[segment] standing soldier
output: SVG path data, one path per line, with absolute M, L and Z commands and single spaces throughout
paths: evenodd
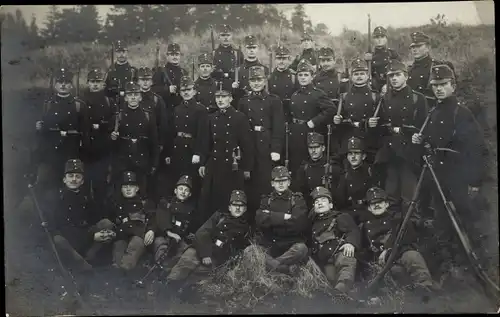
M 335 55 L 333 49 L 326 47 L 322 47 L 319 51 L 318 57 L 320 66 L 320 70 L 314 78 L 313 82 L 315 86 L 322 90 L 326 93 L 329 98 L 335 100 L 337 104 L 337 102 L 339 97 L 340 89 L 339 75 L 335 68 Z
M 250 128 L 247 117 L 242 113 L 231 106 L 232 97 L 228 90 L 221 89 L 216 92 L 216 100 L 219 110 L 209 115 L 209 128 L 204 134 L 204 144 L 208 144 L 208 155 L 200 158 L 200 164 L 199 173 L 203 180 L 199 206 L 200 212 L 199 225 L 203 224 L 212 214 L 214 210 L 220 209 L 227 204 L 232 190 L 237 189 L 243 190 L 245 180 L 250 178 L 254 160 L 254 147 L 252 142 Z
M 126 44 L 123 41 L 119 40 L 114 45 L 114 52 L 116 57 L 116 61 L 109 69 L 105 80 L 107 96 L 114 99 L 119 105 L 123 105 L 123 101 L 124 91 L 126 83 L 137 80 L 137 69 L 128 63 L 128 49 Z
M 222 84 L 222 88 L 230 91 L 232 87 L 232 84 L 235 80 L 235 71 L 237 67 L 242 64 L 244 60 L 244 56 L 240 49 L 233 48 L 232 29 L 229 25 L 225 24 L 220 27 L 219 35 L 220 45 L 213 52 L 213 58 L 214 72 L 219 73 L 223 79 Z
M 367 62 L 371 62 L 372 80 L 371 84 L 372 88 L 378 92 L 381 92 L 383 87 L 387 85 L 386 73 L 388 64 L 392 61 L 396 60 L 400 60 L 398 53 L 394 50 L 387 47 L 388 38 L 387 37 L 387 30 L 381 26 L 377 26 L 373 32 L 373 38 L 375 47 L 373 52 L 369 52 L 365 54 L 365 59 Z
M 159 150 L 158 141 L 158 133 L 154 113 L 146 111 L 139 106 L 142 99 L 140 88 L 138 84 L 131 82 L 126 85 L 125 100 L 127 107 L 123 108 L 116 114 L 113 122 L 114 128 L 111 134 L 111 138 L 114 144 L 115 155 L 112 169 L 114 184 L 118 184 L 121 177 L 124 171 L 130 171 L 134 172 L 138 180 L 140 191 L 144 198 L 146 196 L 147 180 L 148 175 L 154 174 L 158 165 Z
M 252 212 L 257 209 L 260 202 L 261 195 L 267 193 L 271 190 L 270 185 L 270 176 L 273 165 L 279 161 L 284 139 L 284 116 L 282 104 L 278 96 L 267 93 L 264 89 L 266 85 L 266 75 L 264 66 L 254 66 L 249 69 L 249 84 L 251 92 L 239 101 L 238 110 L 244 113 L 248 118 L 252 132 L 255 149 L 255 153 L 253 165 L 253 176 L 249 185 L 250 189 L 247 190 L 249 197 L 249 205 Z
M 336 110 L 334 103 L 327 96 L 323 91 L 315 87 L 312 82 L 313 70 L 311 65 L 308 61 L 304 60 L 297 67 L 297 78 L 301 88 L 291 95 L 291 109 L 292 123 L 290 126 L 290 144 L 294 144 L 289 149 L 290 165 L 289 169 L 293 176 L 302 162 L 307 159 L 308 155 L 307 150 L 307 132 L 324 132 L 326 124 L 330 122 Z
M 292 69 L 298 73 L 298 66 L 303 59 L 307 60 L 312 65 L 313 73 L 316 73 L 319 64 L 317 51 L 314 49 L 315 44 L 312 38 L 308 33 L 304 32 L 301 41 L 302 50 L 301 54 L 297 55 L 295 59 L 292 63 L 290 67 Z
M 108 180 L 111 156 L 111 144 L 109 134 L 112 130 L 113 126 L 112 118 L 117 109 L 117 105 L 110 98 L 105 95 L 104 88 L 104 74 L 101 69 L 95 68 L 90 71 L 87 78 L 89 89 L 84 95 L 83 98 L 87 106 L 87 110 L 90 141 L 89 146 L 86 150 L 85 161 L 87 168 L 87 180 L 89 181 L 97 208 L 104 206 L 105 201 L 108 190 Z
M 199 77 L 195 82 L 196 100 L 203 105 L 204 105 L 209 113 L 213 113 L 218 109 L 215 100 L 215 92 L 217 89 L 217 82 L 212 76 L 213 67 L 212 63 L 214 58 L 207 53 L 204 53 L 198 56 L 198 71 Z
M 80 157 L 80 143 L 84 148 L 88 148 L 88 127 L 85 102 L 71 95 L 73 73 L 62 67 L 55 75 L 55 82 L 54 87 L 56 94 L 50 97 L 44 104 L 44 113 L 42 119 L 36 122 L 36 128 L 39 138 L 38 147 L 35 156 L 35 166 L 37 170 L 38 180 L 38 188 L 43 188 L 44 191 L 52 190 L 57 188 L 62 174 L 65 162 L 71 158 Z

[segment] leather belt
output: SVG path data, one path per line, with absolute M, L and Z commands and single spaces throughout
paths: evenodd
M 264 130 L 264 127 L 262 126 L 254 126 L 254 131 L 261 132 L 265 131 Z
M 304 120 L 293 118 L 292 117 L 292 122 L 298 124 L 303 124 L 307 123 L 308 120 Z
M 192 138 L 192 134 L 183 132 L 177 132 L 177 136 L 185 138 Z

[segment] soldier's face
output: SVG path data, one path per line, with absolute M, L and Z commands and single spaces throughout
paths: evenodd
M 369 77 L 368 76 L 368 72 L 366 71 L 355 71 L 354 73 L 353 71 L 351 78 L 354 84 L 358 85 L 362 85 L 366 83 L 367 83 Z
M 333 209 L 333 205 L 329 198 L 327 197 L 318 197 L 314 202 L 314 209 L 315 213 L 320 214 L 322 214 L 328 212 L 332 209 Z
M 138 81 L 139 86 L 140 86 L 142 91 L 149 91 L 152 85 L 152 78 L 139 78 Z
M 373 38 L 374 43 L 376 47 L 383 47 L 387 45 L 387 41 L 388 41 L 386 36 L 377 36 Z
M 313 48 L 314 44 L 315 43 L 311 40 L 302 40 L 301 43 L 303 49 L 306 50 L 304 49 L 309 49 Z
M 388 75 L 390 83 L 393 88 L 398 89 L 404 86 L 408 78 L 408 75 L 404 72 L 401 71 L 401 72 L 392 73 Z
M 246 46 L 245 49 L 245 53 L 248 58 L 252 59 L 257 57 L 258 46 L 254 45 L 250 45 L 252 46 Z
M 176 52 L 170 52 L 168 53 L 167 54 L 167 61 L 170 63 L 175 65 L 179 63 L 180 61 L 180 53 Z
M 415 45 L 413 45 L 410 47 L 413 57 L 417 59 L 424 57 L 429 54 L 429 47 L 427 44 L 423 43 Z
M 456 85 L 452 83 L 451 79 L 450 81 L 446 82 L 447 83 L 433 84 L 431 85 L 433 92 L 436 97 L 436 98 L 440 100 L 445 99 L 453 95 L 455 91 Z
M 231 44 L 232 42 L 232 34 L 230 33 L 220 33 L 219 35 L 219 39 L 222 45 L 226 46 Z
M 218 95 L 215 97 L 216 103 L 219 109 L 224 109 L 229 107 L 232 100 L 232 97 L 229 95 Z
M 54 86 L 55 89 L 58 94 L 65 95 L 70 93 L 73 86 L 71 82 L 69 81 L 60 81 L 62 82 L 57 81 Z
M 368 209 L 372 214 L 376 216 L 381 215 L 386 212 L 387 208 L 389 207 L 389 203 L 386 201 L 384 200 L 382 201 L 371 203 L 368 205 Z
M 83 174 L 79 173 L 67 173 L 64 175 L 63 182 L 67 188 L 74 190 L 79 188 L 84 182 L 84 178 Z
M 312 74 L 309 72 L 298 72 L 297 74 L 297 78 L 299 83 L 301 86 L 305 86 L 309 85 L 312 81 Z
M 329 56 L 324 56 L 326 57 L 320 57 L 319 59 L 321 68 L 325 70 L 329 70 L 334 68 L 335 63 L 335 59 L 333 57 Z
M 241 216 L 247 211 L 247 207 L 244 203 L 236 201 L 230 204 L 228 208 L 230 213 L 233 217 L 237 218 Z
M 313 145 L 308 147 L 308 151 L 310 156 L 312 160 L 316 160 L 320 159 L 323 155 L 325 148 L 325 146 L 324 145 L 314 144 Z
M 123 63 L 127 61 L 128 57 L 128 50 L 116 50 L 115 53 L 116 58 L 118 62 Z
M 356 167 L 362 164 L 362 163 L 366 157 L 366 154 L 360 151 L 349 151 L 347 154 L 347 158 L 349 163 L 352 167 Z
M 126 198 L 130 198 L 135 197 L 139 189 L 138 185 L 128 184 L 126 185 L 122 185 L 121 188 L 122 195 Z
M 285 69 L 289 66 L 290 60 L 290 56 L 279 56 L 275 58 L 276 62 L 277 68 L 281 70 Z
M 274 180 L 271 182 L 272 186 L 276 192 L 281 193 L 287 191 L 291 183 L 291 181 L 288 177 L 287 179 L 278 179 Z
M 200 77 L 204 78 L 208 78 L 210 76 L 213 69 L 213 65 L 211 64 L 203 64 L 199 65 L 199 71 Z
M 266 82 L 265 78 L 253 78 L 249 80 L 249 85 L 252 91 L 258 92 L 263 90 L 266 84 Z
M 129 108 L 135 109 L 136 108 L 139 106 L 140 101 L 142 101 L 142 96 L 140 92 L 130 92 L 125 94 L 125 100 L 127 103 Z
M 188 186 L 182 185 L 178 185 L 174 190 L 175 195 L 178 200 L 183 201 L 187 200 L 191 195 L 191 190 Z
M 90 80 L 88 81 L 89 89 L 92 92 L 98 92 L 103 90 L 105 85 L 104 81 L 100 80 Z
M 180 90 L 181 97 L 186 101 L 192 99 L 195 93 L 194 87 L 192 86 L 188 86 L 186 87 L 182 87 Z

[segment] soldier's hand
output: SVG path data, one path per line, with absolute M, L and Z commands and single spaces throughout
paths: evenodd
M 385 265 L 385 259 L 387 252 L 387 250 L 384 250 L 380 255 L 378 259 L 379 266 L 380 265 L 382 266 Z
M 155 235 L 153 230 L 149 230 L 145 235 L 144 240 L 144 244 L 147 246 L 151 244 L 153 242 L 154 238 Z
M 98 130 L 99 128 L 99 124 L 93 124 L 93 128 L 94 130 Z
M 270 213 L 270 211 L 266 209 L 263 209 L 262 212 L 265 213 Z
M 113 140 L 117 140 L 119 136 L 119 133 L 115 131 L 114 130 L 111 134 L 111 139 Z
M 412 139 L 412 143 L 415 144 L 422 144 L 423 142 L 423 138 L 422 134 L 418 133 L 414 133 L 416 134 L 413 134 Z
M 352 244 L 348 243 L 347 243 L 343 245 L 338 249 L 343 251 L 343 255 L 347 257 L 353 257 L 354 255 L 355 248 Z
M 309 120 L 307 123 L 307 126 L 311 129 L 313 129 L 315 126 L 313 122 L 311 121 L 313 120 Z
M 212 264 L 212 261 L 210 257 L 206 257 L 202 259 L 202 261 L 203 265 L 208 266 Z
M 178 88 L 174 85 L 170 85 L 169 88 L 169 92 L 173 94 L 174 93 L 176 93 L 176 88 Z
M 199 164 L 200 162 L 200 156 L 198 155 L 193 155 L 192 158 L 192 164 Z
M 167 236 L 176 240 L 176 242 L 179 242 L 181 239 L 181 237 L 177 234 L 170 231 L 167 231 Z
M 171 162 L 171 158 L 170 157 L 166 157 L 165 160 L 165 162 L 168 166 Z
M 365 61 L 372 61 L 373 57 L 373 54 L 369 52 L 365 53 L 364 57 Z
M 275 162 L 280 160 L 280 154 L 275 152 L 273 152 L 272 151 L 271 156 L 272 161 L 276 161 Z
M 193 242 L 195 239 L 195 234 L 193 233 L 189 233 L 186 238 L 186 240 L 187 240 L 191 242 Z
M 99 242 L 103 242 L 111 239 L 111 237 L 109 233 L 105 230 L 102 230 L 95 233 L 94 234 L 94 241 Z
M 61 136 L 65 137 L 67 134 L 67 132 L 62 130 L 61 129 L 60 134 Z
M 378 124 L 379 117 L 371 117 L 370 119 L 369 117 L 368 124 L 370 128 L 375 128 Z
M 285 213 L 284 215 L 284 219 L 287 220 L 291 218 L 291 214 Z
M 43 121 L 37 121 L 36 124 L 36 130 L 41 130 L 43 126 Z
M 340 124 L 342 121 L 342 116 L 340 115 L 335 115 L 333 119 L 334 124 Z
M 237 89 L 239 87 L 239 83 L 240 82 L 236 81 L 232 83 L 232 87 L 233 89 Z
M 387 92 L 387 84 L 384 84 L 381 89 L 381 94 L 382 96 L 386 94 Z
M 244 179 L 246 180 L 250 179 L 251 175 L 250 177 L 250 172 L 248 171 L 244 171 Z
M 201 166 L 198 171 L 200 176 L 200 177 L 204 178 L 205 176 L 206 171 L 204 166 Z

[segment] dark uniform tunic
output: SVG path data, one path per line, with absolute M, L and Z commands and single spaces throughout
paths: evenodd
M 454 72 L 454 67 L 451 62 L 443 61 L 439 61 L 434 59 L 429 56 L 427 56 L 419 60 L 415 60 L 412 65 L 408 66 L 408 79 L 407 84 L 413 89 L 423 94 L 430 99 L 434 99 L 434 94 L 430 85 L 429 84 L 429 80 L 432 66 L 447 64 Z
M 106 95 L 114 100 L 122 107 L 124 106 L 123 96 L 120 96 L 120 92 L 124 92 L 125 84 L 132 81 L 135 82 L 137 81 L 137 70 L 135 67 L 131 66 L 129 62 L 123 64 L 119 64 L 115 62 L 115 64 L 109 69 L 107 74 L 105 83 L 106 89 Z
M 194 88 L 197 92 L 195 97 L 198 102 L 204 106 L 205 106 L 208 112 L 211 113 L 215 112 L 218 108 L 215 99 L 215 92 L 218 88 L 216 80 L 210 77 L 204 79 L 200 77 L 195 82 L 195 86 Z
M 306 49 L 302 51 L 301 55 L 297 55 L 296 57 L 290 66 L 290 68 L 296 71 L 298 65 L 301 60 L 304 59 L 308 60 L 313 66 L 317 66 L 319 64 L 318 57 L 318 52 L 312 48 L 308 49 Z
M 291 123 L 290 103 L 290 99 L 293 93 L 299 89 L 300 87 L 296 79 L 296 75 L 291 69 L 287 68 L 288 69 L 282 70 L 275 69 L 270 75 L 268 82 L 268 89 L 270 94 L 273 94 L 278 96 L 282 102 L 286 121 Z
M 171 145 L 171 140 L 168 140 L 167 135 L 168 130 L 167 124 L 168 120 L 166 106 L 163 98 L 159 95 L 150 90 L 146 92 L 141 92 L 142 100 L 140 106 L 146 111 L 154 113 L 154 117 L 156 118 L 156 124 L 158 131 L 158 141 L 160 146 L 166 147 Z
M 196 216 L 195 211 L 196 211 L 195 202 L 191 197 L 184 201 L 180 201 L 175 197 L 168 203 L 162 203 L 159 209 L 156 213 L 155 221 L 156 221 L 157 234 L 166 236 L 167 231 L 177 234 L 184 240 L 190 233 L 194 233 L 197 229 L 192 226 L 193 220 Z
M 382 88 L 387 82 L 387 78 L 386 73 L 388 64 L 393 60 L 400 60 L 398 53 L 394 50 L 390 48 L 384 47 L 375 47 L 373 52 L 371 64 L 372 76 L 372 82 L 371 86 L 375 91 L 380 92 Z
M 237 107 L 239 99 L 248 94 L 251 90 L 249 83 L 249 69 L 254 66 L 260 66 L 264 67 L 264 71 L 267 78 L 269 75 L 269 68 L 263 64 L 257 59 L 253 61 L 249 61 L 245 59 L 243 63 L 239 68 L 239 85 L 238 89 L 233 89 L 233 97 L 235 101 L 234 104 Z
M 314 77 L 313 82 L 316 87 L 324 91 L 330 99 L 338 100 L 340 91 L 340 87 L 339 76 L 335 69 L 325 71 L 321 71 Z M 338 101 L 335 101 L 335 104 L 338 104 Z
M 226 47 L 220 44 L 213 52 L 213 63 L 215 72 L 221 72 L 223 75 L 223 89 L 230 91 L 232 90 L 232 84 L 235 80 L 235 71 L 236 67 L 243 64 L 244 60 L 244 56 L 241 50 L 237 49 L 230 45 Z
M 153 203 L 150 201 L 143 202 L 138 196 L 130 198 L 125 198 L 121 194 L 113 200 L 112 215 L 117 227 L 117 233 L 116 240 L 128 240 L 134 236 L 144 238 L 145 233 L 150 230 L 156 231 L 156 221 L 153 213 L 154 207 Z

